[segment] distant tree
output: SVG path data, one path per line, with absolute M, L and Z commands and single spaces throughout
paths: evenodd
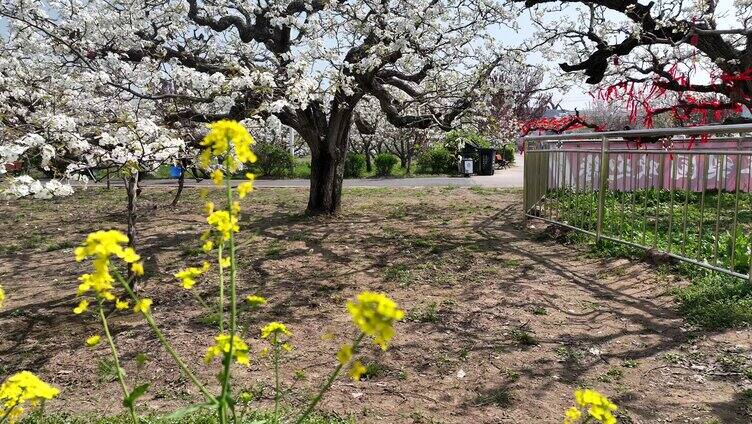
M 307 210 L 311 214 L 336 213 L 340 205 L 344 163 L 354 111 L 364 96 L 376 98 L 379 110 L 394 127 L 427 128 L 434 125 L 448 129 L 480 96 L 489 73 L 504 58 L 504 51 L 494 38 L 491 30 L 512 20 L 508 10 L 493 0 L 470 1 L 342 0 L 278 0 L 262 2 L 152 1 L 115 2 L 102 0 L 63 2 L 40 0 L 11 0 L 0 2 L 0 14 L 9 24 L 9 36 L 3 35 L 2 73 L 9 70 L 22 76 L 10 80 L 30 88 L 22 91 L 15 86 L 3 91 L 33 104 L 36 93 L 65 94 L 83 110 L 104 112 L 112 108 L 138 108 L 145 117 L 164 127 L 189 125 L 218 120 L 276 116 L 283 124 L 293 128 L 309 146 L 312 158 L 311 186 Z M 410 113 L 414 104 L 422 105 L 420 115 Z M 78 108 L 69 106 L 65 111 L 72 113 Z

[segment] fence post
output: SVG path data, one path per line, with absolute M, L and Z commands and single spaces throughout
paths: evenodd
M 605 193 L 608 182 L 609 162 L 608 151 L 609 153 L 609 140 L 604 136 L 601 140 L 602 143 L 601 148 L 601 156 L 599 180 L 599 186 L 597 210 L 596 242 L 600 242 L 602 232 L 604 211 Z
M 523 219 L 526 218 L 528 209 L 529 197 L 528 192 L 529 188 L 529 184 L 528 180 L 529 176 L 529 161 L 528 163 L 529 156 L 526 154 L 528 150 L 527 141 L 528 140 L 522 139 L 522 145 L 523 153 L 526 157 L 523 158 Z

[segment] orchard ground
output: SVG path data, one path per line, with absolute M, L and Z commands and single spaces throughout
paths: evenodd
M 263 323 L 274 320 L 286 323 L 293 333 L 293 349 L 283 361 L 286 408 L 300 407 L 335 364 L 336 349 L 353 334 L 344 303 L 363 289 L 389 293 L 407 313 L 388 352 L 371 345 L 362 352 L 369 369 L 363 381 L 338 380 L 319 409 L 361 423 L 559 423 L 577 388 L 594 387 L 618 403 L 620 423 L 745 423 L 752 417 L 752 362 L 749 329 L 709 331 L 689 325 L 678 313 L 672 290 L 686 283 L 663 268 L 632 260 L 597 258 L 582 247 L 544 238 L 542 224 L 521 219 L 521 192 L 516 189 L 427 187 L 419 188 L 348 188 L 344 192 L 342 214 L 333 218 L 302 217 L 307 198 L 306 188 L 261 188 L 245 200 L 239 240 L 239 294 L 261 294 L 270 300 L 264 309 L 242 312 L 240 320 L 256 354 L 263 345 L 255 337 Z M 10 298 L 0 316 L 0 375 L 27 368 L 61 389 L 61 396 L 48 405 L 47 412 L 120 414 L 120 393 L 104 345 L 88 350 L 83 341 L 99 329 L 93 318 L 74 315 L 76 279 L 86 268 L 74 261 L 72 250 L 92 230 L 125 226 L 123 189 L 88 188 L 69 198 L 46 201 L 13 200 L 0 205 L 0 278 Z M 146 276 L 137 289 L 153 299 L 156 320 L 206 383 L 216 381 L 217 366 L 204 366 L 202 356 L 216 334 L 216 317 L 206 313 L 171 275 L 179 269 L 205 260 L 198 237 L 206 227 L 197 188 L 187 188 L 178 207 L 169 207 L 172 187 L 146 187 L 140 208 L 139 250 L 145 258 Z M 139 407 L 140 412 L 169 412 L 199 399 L 139 316 L 116 314 L 111 322 L 129 380 L 153 383 Z M 237 368 L 235 386 L 253 391 L 262 409 L 272 404 L 272 375 L 268 360 L 256 357 L 249 368 Z M 215 296 L 205 281 L 196 288 L 206 299 Z M 219 203 L 222 193 L 212 191 L 208 196 Z

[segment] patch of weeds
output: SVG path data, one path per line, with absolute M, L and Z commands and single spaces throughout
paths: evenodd
M 437 421 L 433 418 L 427 416 L 423 413 L 419 411 L 414 411 L 409 415 L 412 420 L 412 424 L 442 424 L 442 421 Z
M 560 361 L 565 362 L 576 364 L 580 363 L 584 357 L 584 353 L 578 349 L 572 348 L 568 346 L 560 346 L 556 348 L 555 352 Z
M 747 416 L 752 415 L 752 389 L 745 389 L 739 393 L 738 398 L 740 405 L 744 411 Z
M 469 349 L 466 347 L 462 347 L 464 348 L 461 348 L 458 354 L 460 360 L 464 361 L 467 360 L 467 359 L 469 355 Z
M 452 368 L 452 361 L 450 357 L 446 353 L 442 353 L 436 357 L 434 364 L 438 369 L 440 373 L 445 374 L 449 372 Z
M 512 269 L 517 268 L 521 265 L 520 264 L 519 260 L 515 259 L 506 259 L 502 261 L 501 265 L 503 268 L 507 268 Z
M 638 366 L 638 362 L 635 360 L 627 359 L 629 360 L 624 360 L 621 365 L 622 367 L 627 368 L 635 368 Z
M 510 369 L 504 369 L 504 374 L 507 379 L 510 383 L 513 383 L 519 380 L 520 376 L 520 373 L 514 370 Z
M 411 243 L 413 248 L 424 249 L 429 249 L 429 251 L 432 251 L 435 247 L 435 242 L 431 240 L 424 238 L 419 237 L 414 239 L 413 239 Z
M 396 282 L 402 287 L 406 287 L 410 285 L 413 281 L 413 276 L 411 271 L 406 265 L 402 264 L 399 264 L 391 266 L 384 271 L 384 279 L 387 281 Z
M 361 376 L 361 380 L 369 380 L 377 378 L 386 375 L 386 369 L 379 364 L 375 362 L 370 362 L 365 365 L 365 370 Z
M 725 328 L 752 323 L 752 287 L 747 280 L 716 274 L 703 272 L 700 276 L 693 278 L 690 285 L 676 289 L 674 293 L 679 305 L 680 312 L 692 323 L 697 324 L 709 329 Z
M 531 312 L 532 314 L 541 316 L 543 315 L 547 315 L 547 311 L 543 306 L 537 305 L 531 309 Z
M 743 370 L 742 374 L 743 374 L 745 378 L 752 380 L 752 368 L 747 368 Z
M 500 407 L 506 407 L 510 406 L 513 400 L 513 396 L 510 389 L 506 387 L 498 387 L 479 394 L 476 399 L 476 405 L 481 406 L 494 405 Z
M 183 255 L 189 257 L 197 257 L 205 254 L 200 246 L 188 246 L 190 247 L 186 247 L 183 251 Z
M 390 210 L 385 214 L 386 218 L 393 219 L 399 219 L 403 218 L 407 215 L 406 206 L 403 204 L 399 204 L 390 208 Z
M 718 358 L 718 362 L 725 371 L 735 373 L 742 373 L 747 363 L 747 359 L 745 355 L 737 353 L 733 353 L 729 352 L 724 354 Z
M 283 244 L 278 240 L 272 240 L 267 246 L 264 253 L 266 257 L 272 258 L 277 257 L 285 250 Z
M 21 247 L 17 245 L 13 244 L 5 244 L 0 246 L 0 255 L 6 255 L 14 253 L 22 249 L 21 248 Z
M 97 364 L 97 376 L 100 382 L 112 382 L 118 379 L 118 371 L 117 366 L 113 358 L 104 358 L 99 360 Z
M 520 346 L 526 347 L 535 346 L 539 344 L 538 340 L 534 336 L 531 332 L 523 329 L 515 329 L 510 332 L 510 335 L 513 341 Z
M 681 363 L 684 358 L 682 355 L 674 352 L 670 352 L 665 354 L 664 354 L 663 358 L 667 363 L 675 365 Z
M 407 317 L 409 321 L 429 323 L 437 323 L 440 321 L 437 309 L 437 302 L 432 302 L 424 307 L 420 307 L 412 309 L 409 313 Z
M 203 325 L 208 326 L 215 327 L 219 325 L 220 319 L 220 314 L 216 312 L 212 312 L 208 313 L 204 313 L 197 318 L 197 322 Z
M 75 243 L 73 241 L 69 240 L 63 240 L 65 241 L 56 242 L 52 242 L 48 244 L 45 248 L 46 251 L 49 252 L 65 249 L 69 249 L 75 247 Z
M 623 370 L 616 368 L 612 368 L 602 375 L 598 377 L 598 380 L 605 383 L 609 383 L 623 379 Z
M 139 370 L 142 369 L 148 360 L 148 358 L 146 354 L 141 352 L 136 355 L 134 359 Z
M 22 242 L 21 248 L 26 249 L 34 249 L 44 244 L 45 240 L 44 235 L 34 233 L 27 236 Z
M 293 378 L 297 381 L 305 381 L 307 378 L 307 376 L 304 370 L 296 370 L 294 373 Z

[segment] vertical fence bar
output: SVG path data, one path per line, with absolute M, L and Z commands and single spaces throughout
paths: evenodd
M 527 215 L 528 209 L 528 194 L 529 184 L 528 180 L 529 176 L 529 161 L 530 157 L 528 153 L 529 151 L 526 144 L 529 142 L 523 140 L 523 144 L 527 157 L 524 158 L 523 179 L 523 218 Z
M 716 217 L 714 230 L 713 259 L 712 265 L 717 265 L 718 259 L 719 237 L 721 201 L 723 190 L 721 185 L 722 179 L 720 160 L 722 157 L 724 164 L 723 168 L 725 173 L 725 169 L 726 155 L 719 155 L 719 160 L 716 169 L 717 174 L 716 181 L 716 194 L 717 198 L 716 205 Z
M 741 156 L 738 152 L 735 156 L 736 158 L 735 167 L 734 200 L 734 210 L 731 239 L 731 246 L 730 263 L 728 266 L 731 270 L 735 270 L 735 261 L 736 245 L 738 221 L 739 205 L 739 197 L 741 173 Z
M 574 199 L 579 201 L 575 204 L 579 206 L 580 194 L 580 154 L 581 153 L 577 152 L 575 158 L 576 169 L 575 174 L 575 190 Z M 573 220 L 576 226 L 581 227 L 583 223 L 581 210 L 577 212 Z
M 646 236 L 647 228 L 647 221 L 648 199 L 648 175 L 650 174 L 652 182 L 652 161 L 649 160 L 649 156 L 647 153 L 644 155 L 647 168 L 645 175 L 645 186 L 643 192 L 643 206 L 641 214 L 643 218 L 642 233 L 642 245 L 645 245 L 647 240 Z
M 667 247 L 667 252 L 671 253 L 671 249 L 673 236 L 673 224 L 674 202 L 674 196 L 676 187 L 677 159 L 673 157 L 671 159 L 671 174 L 669 184 L 670 205 L 669 208 L 668 236 Z
M 685 173 L 685 182 L 686 186 L 685 191 L 685 195 L 683 211 L 682 228 L 682 255 L 686 254 L 687 225 L 688 215 L 688 208 L 690 193 L 692 188 L 691 185 L 693 173 L 693 155 L 689 154 L 688 157 L 688 168 Z
M 707 184 L 709 168 L 709 155 L 702 156 L 703 162 L 703 166 L 702 187 L 700 205 L 700 218 L 698 232 L 698 249 L 696 259 L 701 260 L 704 253 L 703 232 L 705 224 L 704 216 L 705 210 L 705 197 L 707 189 Z
M 588 224 L 589 230 L 594 230 L 594 223 L 597 213 L 597 202 L 591 202 L 591 199 L 596 199 L 596 195 L 595 162 L 596 156 L 595 152 L 590 154 L 591 160 L 591 165 L 590 170 L 591 174 L 590 181 L 590 185 L 591 189 L 588 195 L 588 204 L 593 206 L 589 206 L 588 211 Z
M 608 183 L 609 161 L 608 155 L 609 151 L 609 139 L 605 137 L 602 137 L 600 170 L 598 199 L 597 210 L 596 235 L 596 242 L 600 242 L 603 228 L 604 205 L 606 188 Z
M 653 248 L 657 250 L 659 238 L 660 209 L 660 195 L 663 190 L 665 173 L 665 169 L 666 153 L 660 153 L 656 155 L 659 157 L 658 180 L 655 191 L 655 206 L 654 208 L 655 214 L 654 233 Z

